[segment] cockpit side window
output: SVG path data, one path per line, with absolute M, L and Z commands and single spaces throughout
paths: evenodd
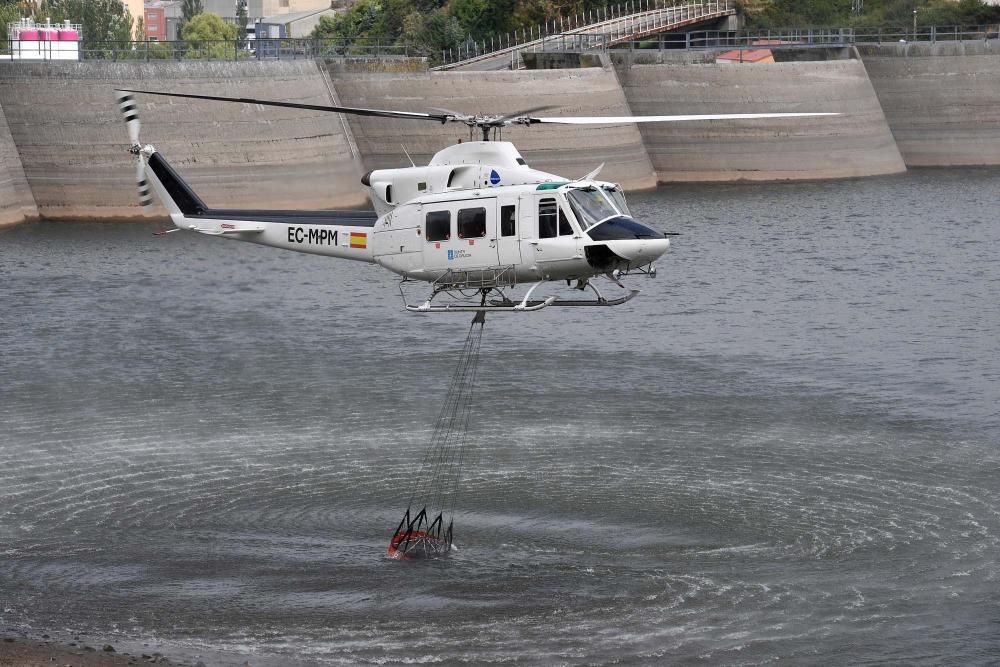
M 567 216 L 562 206 L 559 206 L 558 214 L 559 232 L 559 236 L 573 235 L 574 232 Z

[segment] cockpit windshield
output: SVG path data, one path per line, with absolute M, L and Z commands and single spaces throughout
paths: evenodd
M 631 217 L 631 214 L 625 200 L 624 195 L 620 187 L 614 186 L 604 186 L 603 189 L 606 194 L 612 199 L 619 210 L 621 214 Z
M 574 188 L 567 191 L 567 198 L 574 213 L 584 231 L 594 225 L 609 218 L 620 214 L 599 188 L 591 186 L 583 188 Z

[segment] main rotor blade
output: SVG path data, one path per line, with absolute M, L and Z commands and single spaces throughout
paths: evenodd
M 497 122 L 501 122 L 520 117 L 529 117 L 530 114 L 557 108 L 557 105 L 547 105 L 543 106 L 540 106 L 527 109 L 502 115 Z
M 139 90 L 119 89 L 125 92 L 194 99 L 253 104 L 268 106 L 350 114 L 356 115 L 419 120 L 430 120 L 444 123 L 454 119 L 448 115 L 360 108 L 315 105 L 248 98 L 235 98 L 218 96 Z
M 834 112 L 824 112 L 822 113 L 761 113 L 739 114 L 708 114 L 653 116 L 587 117 L 529 117 L 525 120 L 530 124 L 544 123 L 557 124 L 613 124 L 659 122 L 697 121 L 706 120 L 731 120 L 805 117 L 842 115 Z

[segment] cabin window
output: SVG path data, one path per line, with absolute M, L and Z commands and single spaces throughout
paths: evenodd
M 524 166 L 526 165 L 526 161 L 521 157 L 517 157 L 516 160 L 517 164 Z
M 458 237 L 464 239 L 486 237 L 486 208 L 473 208 L 471 209 L 461 209 L 458 213 Z
M 426 214 L 426 238 L 428 242 L 435 242 L 446 241 L 450 239 L 451 226 L 450 211 L 431 211 Z
M 392 203 L 392 187 L 391 185 L 387 185 L 385 191 L 385 201 L 388 203 Z
M 417 190 L 420 191 L 426 191 L 427 187 L 426 182 L 418 182 L 417 185 Z
M 516 236 L 516 205 L 506 205 L 501 207 L 501 214 L 500 218 L 501 234 L 504 237 Z
M 558 207 L 555 198 L 544 198 L 539 200 L 538 209 L 538 238 L 554 238 L 557 234 L 557 227 Z

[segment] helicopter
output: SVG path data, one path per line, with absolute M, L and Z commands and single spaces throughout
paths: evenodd
M 431 113 L 303 104 L 290 102 L 157 91 L 121 89 L 114 91 L 129 133 L 140 203 L 147 210 L 155 193 L 166 209 L 174 228 L 301 252 L 377 264 L 400 276 L 399 290 L 406 310 L 418 313 L 461 312 L 532 312 L 553 306 L 619 306 L 636 296 L 640 290 L 626 288 L 621 279 L 631 275 L 656 276 L 655 262 L 670 248 L 669 236 L 634 219 L 620 185 L 597 179 L 603 164 L 581 178 L 568 178 L 531 168 L 512 142 L 502 141 L 503 128 L 544 124 L 601 125 L 631 123 L 787 118 L 838 115 L 834 113 L 812 112 L 600 117 L 547 117 L 531 115 L 552 107 L 539 107 L 512 114 L 469 114 L 441 109 Z M 218 209 L 208 206 L 152 145 L 141 145 L 136 94 L 152 95 L 468 125 L 471 140 L 442 148 L 426 165 L 373 170 L 361 177 L 375 211 Z M 593 298 L 532 297 L 540 287 L 555 280 L 593 294 Z M 409 286 L 430 283 L 430 294 L 415 301 L 407 293 Z M 604 276 L 620 291 L 607 298 L 593 282 Z M 513 296 L 521 285 L 529 286 L 522 297 Z

